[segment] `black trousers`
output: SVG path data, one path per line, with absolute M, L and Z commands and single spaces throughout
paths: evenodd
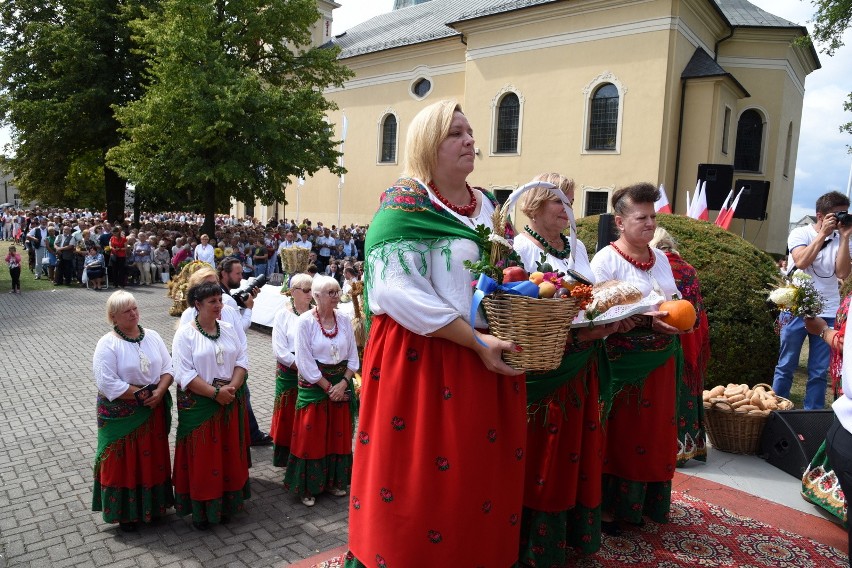
M 68 259 L 58 259 L 58 272 L 56 276 L 56 284 L 63 283 L 66 285 L 70 285 L 74 274 L 74 261 L 73 257 Z
M 12 290 L 20 290 L 20 279 L 21 269 L 18 265 L 18 267 L 9 268 L 10 276 L 11 278 Z
M 848 501 L 852 496 L 852 434 L 843 427 L 836 417 L 826 436 L 828 458 L 831 466 L 837 476 L 844 494 Z M 848 555 L 852 550 L 852 523 L 848 523 L 849 525 L 847 536 L 848 542 Z

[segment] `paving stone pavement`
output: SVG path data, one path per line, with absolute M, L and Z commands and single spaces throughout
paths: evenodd
M 348 499 L 322 495 L 310 510 L 282 489 L 283 471 L 272 466 L 272 447 L 252 448 L 251 496 L 244 513 L 237 515 L 227 526 L 217 526 L 206 532 L 195 531 L 188 518 L 178 518 L 173 512 L 154 525 L 141 527 L 137 534 L 127 534 L 103 522 L 101 514 L 91 512 L 93 459 L 97 441 L 95 407 L 96 390 L 91 369 L 92 354 L 99 338 L 110 329 L 105 320 L 105 304 L 110 292 L 61 287 L 54 290 L 12 295 L 0 292 L 0 509 L 0 568 L 13 567 L 196 567 L 239 566 L 254 567 L 283 566 L 346 543 L 348 531 Z M 262 430 L 269 430 L 273 406 L 275 369 L 269 332 L 254 328 L 247 331 L 250 356 L 251 403 Z M 157 330 L 170 347 L 178 319 L 167 314 L 171 304 L 162 285 L 127 289 L 137 298 L 143 326 Z M 176 424 L 176 412 L 173 408 L 172 448 Z

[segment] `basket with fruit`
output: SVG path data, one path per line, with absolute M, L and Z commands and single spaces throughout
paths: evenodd
M 559 367 L 570 331 L 569 325 L 580 310 L 580 300 L 571 295 L 571 289 L 576 283 L 543 265 L 539 271 L 529 274 L 519 265 L 517 256 L 512 249 L 511 230 L 507 231 L 508 208 L 513 201 L 508 201 L 503 207 L 495 212 L 492 219 L 494 227 L 502 229 L 502 234 L 496 234 L 484 226 L 476 227 L 481 239 L 490 245 L 477 262 L 465 262 L 466 267 L 479 276 L 471 314 L 471 322 L 480 303 L 484 309 L 490 332 L 498 338 L 514 342 L 523 349 L 519 352 L 505 352 L 504 359 L 513 368 L 525 370 L 550 370 Z

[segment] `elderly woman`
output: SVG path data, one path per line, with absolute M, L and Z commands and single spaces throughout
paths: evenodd
M 440 101 L 421 110 L 409 126 L 403 177 L 384 193 L 368 233 L 365 283 L 372 320 L 366 353 L 350 506 L 350 550 L 346 566 L 472 566 L 509 567 L 517 560 L 522 507 L 526 421 L 525 383 L 519 372 L 502 362 L 501 353 L 518 347 L 485 333 L 486 324 L 480 316 L 469 322 L 473 276 L 462 262 L 479 260 L 481 243 L 474 227 L 481 224 L 491 228 L 496 199 L 466 183 L 475 163 L 473 130 L 455 101 Z
M 112 230 L 112 236 L 109 241 L 110 251 L 110 267 L 113 271 L 110 277 L 118 288 L 124 288 L 127 282 L 127 238 L 125 237 L 121 227 L 115 226 Z
M 676 249 L 677 245 L 673 237 L 663 227 L 657 227 L 651 246 L 662 250 L 668 259 L 681 298 L 688 300 L 695 306 L 698 317 L 691 333 L 680 336 L 684 357 L 683 382 L 679 385 L 677 407 L 678 443 L 677 466 L 682 466 L 689 460 L 706 461 L 707 451 L 703 401 L 702 397 L 705 375 L 710 356 L 709 326 L 696 269 L 684 260 Z
M 134 243 L 133 250 L 133 254 L 136 268 L 139 270 L 140 285 L 145 286 L 150 285 L 152 281 L 151 272 L 151 267 L 153 251 L 145 233 L 139 233 L 137 242 Z
M 166 241 L 160 240 L 153 254 L 153 260 L 152 269 L 155 278 L 155 282 L 159 282 L 168 279 L 162 279 L 161 274 L 170 274 L 170 262 L 171 258 Z M 154 237 L 149 238 L 149 242 L 153 242 Z
M 243 509 L 244 500 L 250 497 L 248 471 L 250 460 L 244 381 L 248 367 L 248 357 L 236 329 L 230 323 L 220 320 L 222 309 L 222 291 L 218 283 L 204 282 L 188 289 L 187 302 L 198 311 L 192 322 L 181 325 L 174 336 L 173 347 L 175 378 L 178 385 L 178 423 L 174 469 L 174 481 L 177 513 L 182 516 L 192 514 L 193 524 L 198 530 L 206 530 L 211 524 L 226 523 L 234 513 Z
M 105 276 L 105 263 L 103 255 L 99 252 L 96 246 L 92 245 L 88 250 L 88 254 L 84 259 L 84 269 L 91 287 L 96 291 L 101 289 L 104 276 Z
M 210 237 L 206 234 L 202 234 L 200 237 L 200 243 L 193 249 L 193 256 L 194 260 L 199 260 L 208 263 L 211 267 L 215 268 L 216 262 L 214 250 L 214 246 L 210 244 Z
M 356 404 L 352 379 L 359 366 L 357 347 L 349 318 L 335 309 L 339 301 L 340 287 L 334 279 L 324 276 L 318 276 L 313 279 L 310 292 L 317 306 L 300 315 L 297 324 L 295 347 L 295 361 L 299 372 L 298 393 L 288 462 L 283 486 L 301 498 L 303 504 L 309 507 L 315 505 L 315 496 L 326 490 L 334 496 L 344 496 L 350 481 L 352 468 L 352 441 Z
M 312 302 L 312 278 L 305 274 L 297 274 L 291 280 L 288 294 L 290 302 L 285 302 L 274 317 L 272 335 L 272 346 L 277 365 L 274 407 L 270 432 L 274 444 L 273 466 L 286 467 L 288 458 L 296 409 L 296 400 L 298 393 L 298 368 L 295 355 L 298 317 L 310 310 Z
M 148 523 L 163 516 L 168 508 L 174 505 L 170 467 L 169 436 L 172 400 L 169 391 L 173 378 L 172 361 L 165 344 L 157 331 L 139 326 L 139 312 L 135 299 L 129 292 L 117 291 L 110 296 L 106 304 L 107 320 L 114 328 L 99 340 L 93 355 L 93 372 L 97 388 L 98 444 L 94 469 L 93 511 L 102 511 L 104 520 L 111 523 L 118 522 L 122 530 L 135 531 L 139 521 Z
M 562 566 L 567 564 L 569 548 L 559 543 L 567 543 L 585 553 L 593 553 L 599 549 L 601 540 L 601 487 L 603 438 L 598 401 L 599 392 L 598 361 L 604 353 L 602 338 L 617 331 L 618 323 L 577 329 L 572 332 L 560 366 L 552 371 L 528 373 L 526 377 L 528 410 L 526 468 L 521 539 L 520 561 L 533 566 Z M 526 271 L 534 272 L 543 255 L 554 271 L 565 272 L 570 269 L 591 281 L 593 276 L 585 246 L 577 239 L 573 251 L 570 239 L 562 233 L 569 227 L 569 217 L 559 194 L 572 204 L 574 199 L 574 182 L 559 173 L 538 175 L 534 180 L 554 184 L 556 189 L 534 188 L 524 194 L 519 201 L 521 209 L 531 222 L 514 238 L 514 246 Z
M 665 312 L 652 312 L 648 315 L 636 316 L 630 322 L 636 327 L 609 336 L 606 341 L 610 370 L 608 389 L 600 394 L 608 414 L 603 483 L 604 510 L 629 523 L 641 523 L 643 514 L 658 522 L 666 522 L 670 508 L 671 486 L 677 456 L 676 391 L 680 380 L 683 357 L 677 329 L 659 319 Z M 631 283 L 646 297 L 653 292 L 670 300 L 678 291 L 669 263 L 663 252 L 649 247 L 656 228 L 654 203 L 659 197 L 659 190 L 649 183 L 639 183 L 614 191 L 612 205 L 620 237 L 595 255 L 591 262 L 595 281 L 617 280 Z

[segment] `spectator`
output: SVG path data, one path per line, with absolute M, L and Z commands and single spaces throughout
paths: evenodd
M 74 261 L 76 244 L 74 240 L 70 226 L 65 225 L 62 229 L 62 235 L 58 237 L 55 243 L 55 247 L 58 257 L 58 273 L 56 279 L 56 284 L 61 284 L 70 285 L 74 274 Z
M 11 245 L 8 250 L 8 253 L 5 258 L 5 262 L 7 263 L 11 280 L 11 289 L 10 293 L 15 294 L 20 294 L 20 283 L 21 261 L 21 257 L 14 245 Z
M 164 240 L 160 240 L 158 245 L 153 254 L 153 269 L 157 277 L 157 281 L 165 282 L 167 279 L 159 275 L 163 274 L 170 274 L 170 262 L 171 260 L 169 251 L 167 244 Z
M 139 233 L 138 240 L 133 246 L 134 262 L 140 273 L 140 285 L 145 286 L 150 285 L 152 280 L 151 272 L 152 256 L 152 248 L 145 233 Z
M 127 277 L 127 239 L 124 235 L 121 227 L 115 226 L 112 230 L 112 236 L 109 243 L 110 249 L 110 266 L 113 270 L 113 281 L 118 288 L 125 288 Z
M 93 245 L 89 247 L 88 254 L 84 260 L 84 269 L 91 288 L 97 291 L 102 289 L 102 284 L 105 273 L 105 266 L 103 254 L 99 253 L 96 246 Z
M 214 248 L 210 243 L 210 237 L 206 234 L 202 234 L 200 238 L 201 243 L 194 248 L 194 259 L 205 262 L 215 269 L 215 257 Z
M 27 234 L 27 241 L 32 252 L 34 260 L 34 264 L 33 268 L 36 280 L 40 279 L 42 274 L 42 266 L 45 250 L 45 242 L 47 238 L 47 228 L 45 220 L 43 229 L 39 223 L 35 222 L 31 222 L 31 228 Z

